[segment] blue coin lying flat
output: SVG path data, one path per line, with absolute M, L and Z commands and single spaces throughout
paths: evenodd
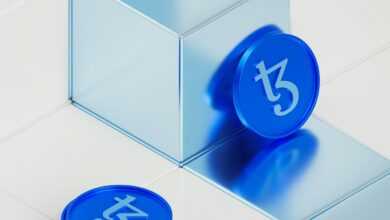
M 267 26 L 267 34 L 260 30 L 257 40 L 250 45 L 243 54 L 238 64 L 236 76 L 233 81 L 233 103 L 237 114 L 241 122 L 247 127 L 261 136 L 268 138 L 283 138 L 293 133 L 301 127 L 307 120 L 311 114 L 318 98 L 320 81 L 318 64 L 314 55 L 308 45 L 297 37 L 284 33 L 276 27 L 272 26 Z
M 160 196 L 148 190 L 137 187 L 129 186 L 106 186 L 104 187 L 96 188 L 81 195 L 70 203 L 63 212 L 61 220 L 126 220 L 130 219 L 149 220 L 172 220 L 172 211 L 168 203 Z

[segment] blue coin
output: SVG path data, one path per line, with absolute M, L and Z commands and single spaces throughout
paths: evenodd
M 63 212 L 61 220 L 109 220 L 113 219 L 124 220 L 130 219 L 151 220 L 172 220 L 172 211 L 168 203 L 160 196 L 148 190 L 142 188 L 131 186 L 121 186 L 107 186 L 94 189 L 83 194 L 70 203 L 68 205 Z
M 247 127 L 261 136 L 268 138 L 280 138 L 288 136 L 302 127 L 311 114 L 315 106 L 319 92 L 320 80 L 318 64 L 312 51 L 307 44 L 297 37 L 277 31 L 274 31 L 267 34 L 251 45 L 244 53 L 239 62 L 233 84 L 233 103 L 241 122 Z

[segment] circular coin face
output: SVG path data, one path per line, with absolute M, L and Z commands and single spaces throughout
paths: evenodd
M 238 65 L 237 72 L 233 84 L 233 102 L 237 113 L 242 123 L 247 127 L 261 136 L 267 138 L 282 138 L 291 134 L 303 126 L 311 114 L 318 98 L 320 81 L 318 64 L 312 51 L 307 44 L 297 37 L 279 32 L 273 32 L 261 38 L 250 46 L 244 53 Z
M 106 186 L 104 187 L 96 188 L 81 195 L 70 203 L 63 212 L 61 220 L 103 220 L 116 219 L 120 220 L 124 219 L 157 220 L 172 220 L 172 210 L 166 201 L 158 195 L 148 190 L 142 188 L 131 186 Z

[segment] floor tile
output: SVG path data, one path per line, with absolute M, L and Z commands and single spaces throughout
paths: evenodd
M 19 197 L 37 209 L 57 220 L 66 203 L 85 191 L 103 185 L 121 184 L 136 185 L 142 186 L 170 170 L 176 168 L 173 164 L 148 150 L 126 137 L 74 107 L 70 106 L 45 119 L 27 131 L 1 144 L 0 165 L 0 188 Z
M 313 48 L 318 57 L 320 66 L 322 71 L 322 81 L 325 82 L 333 78 L 338 74 L 353 67 L 364 60 L 371 55 L 378 52 L 384 47 L 390 47 L 390 29 L 388 27 L 390 20 L 390 14 L 387 12 L 390 7 L 390 2 L 383 0 L 374 0 L 370 1 L 364 0 L 331 0 L 323 1 L 301 0 L 291 1 L 292 13 L 292 28 L 293 32 L 307 41 Z
M 343 219 L 366 220 L 370 219 L 381 220 L 385 220 L 389 219 L 390 213 L 389 207 L 390 201 L 390 176 L 387 177 L 370 186 L 359 193 L 333 208 L 324 213 L 316 218 L 316 220 Z
M 49 218 L 40 213 L 28 206 L 24 204 L 17 199 L 5 194 L 0 192 L 0 196 L 1 218 L 3 219 L 24 220 L 24 219 L 35 220 L 48 220 Z
M 150 188 L 165 198 L 172 207 L 174 214 L 174 219 L 179 220 L 196 220 L 200 219 L 205 220 L 213 220 L 217 219 L 232 220 L 242 219 L 249 220 L 266 220 L 268 218 L 251 208 L 242 203 L 196 176 L 183 169 L 179 169 L 174 172 L 162 178 L 158 181 L 152 184 L 149 188 Z
M 2 0 L 0 6 L 0 26 L 1 30 L 0 39 L 0 99 L 2 102 L 0 110 L 0 139 L 19 128 L 25 126 L 36 118 L 46 114 L 65 102 L 67 98 L 67 0 L 54 1 L 48 0 L 39 0 L 19 1 L 21 0 L 5 1 Z
M 232 193 L 238 198 L 260 209 L 281 220 L 298 220 L 307 219 L 352 195 L 374 180 L 379 178 L 390 171 L 390 161 L 386 159 L 325 123 L 313 117 L 302 130 L 284 139 L 278 141 L 262 138 L 248 130 L 230 139 L 206 154 L 193 161 L 186 166 L 194 172 L 205 177 L 216 185 Z
M 338 77 L 335 81 L 327 85 L 323 86 L 320 94 L 319 103 L 316 110 L 316 114 L 323 119 L 357 139 L 383 155 L 390 159 L 390 141 L 388 138 L 388 134 L 390 122 L 390 102 L 388 97 L 390 93 L 390 89 L 389 85 L 390 79 L 390 49 L 371 59 L 366 63 L 355 69 Z

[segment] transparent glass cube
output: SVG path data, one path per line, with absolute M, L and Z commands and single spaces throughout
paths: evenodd
M 210 83 L 226 57 L 243 39 L 259 28 L 272 24 L 288 32 L 289 28 L 289 0 L 221 0 L 217 1 L 195 0 L 156 0 L 152 1 L 138 0 L 70 0 L 70 7 L 70 49 L 70 99 L 78 106 L 117 129 L 176 162 L 180 163 L 191 158 L 203 150 L 233 135 L 242 129 L 242 125 L 231 115 L 214 107 L 208 95 Z M 222 74 L 235 74 L 228 71 Z

